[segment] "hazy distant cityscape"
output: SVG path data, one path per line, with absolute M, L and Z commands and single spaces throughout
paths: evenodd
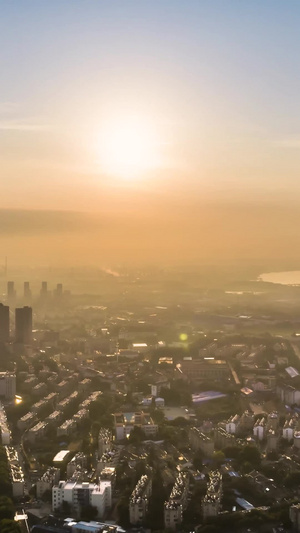
M 16 281 L 11 279 L 9 272 L 3 272 L 1 283 L 3 290 L 0 312 L 1 367 L 0 382 L 1 408 L 0 419 L 3 478 L 0 485 L 4 501 L 13 500 L 20 526 L 35 533 L 127 531 L 230 531 L 259 531 L 263 522 L 265 530 L 291 531 L 300 518 L 297 494 L 300 476 L 300 287 L 247 280 L 224 281 L 224 287 L 203 288 L 204 274 L 198 271 L 152 269 L 108 269 L 74 270 L 69 286 L 65 270 L 57 271 L 50 281 L 36 278 L 40 271 L 36 270 L 32 281 L 22 281 L 22 271 L 15 271 Z

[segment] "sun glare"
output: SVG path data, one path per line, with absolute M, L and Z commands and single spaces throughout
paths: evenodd
M 140 177 L 151 169 L 159 166 L 159 146 L 157 134 L 154 127 L 150 122 L 134 119 L 125 119 L 110 123 L 104 127 L 101 133 L 100 146 L 100 160 L 101 166 L 107 174 L 128 179 L 135 179 Z

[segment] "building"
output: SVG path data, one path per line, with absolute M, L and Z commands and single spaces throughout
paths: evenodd
M 290 505 L 289 513 L 289 517 L 292 523 L 293 527 L 293 531 L 298 533 L 299 531 L 300 533 L 300 503 L 299 503 L 291 506 Z
M 9 445 L 11 436 L 10 430 L 8 424 L 6 415 L 5 410 L 3 406 L 0 401 L 0 441 L 2 445 Z
M 253 434 L 256 439 L 261 441 L 262 440 L 265 438 L 266 434 L 266 428 L 267 422 L 266 418 L 262 417 L 261 419 L 258 419 L 254 425 L 253 430 Z
M 112 447 L 112 435 L 110 430 L 103 428 L 101 428 L 99 432 L 98 439 L 98 452 L 100 458 L 104 453 L 111 451 Z
M 63 285 L 62 283 L 58 283 L 54 292 L 54 293 L 57 298 L 61 298 L 63 294 Z
M 231 434 L 237 434 L 240 426 L 240 416 L 236 414 L 230 417 L 226 424 L 226 431 Z
M 24 476 L 19 460 L 18 454 L 16 449 L 11 446 L 5 446 L 6 456 L 7 454 L 7 459 L 10 470 L 10 476 L 11 480 L 13 497 L 16 498 L 22 498 L 24 494 L 24 490 L 25 484 Z
M 105 468 L 110 467 L 116 467 L 119 461 L 120 455 L 120 450 L 116 449 L 112 449 L 111 451 L 105 452 L 102 455 L 97 463 L 97 475 L 100 475 Z
M 73 419 L 67 419 L 69 420 L 65 420 L 57 429 L 57 436 L 71 435 L 76 429 L 77 427 L 76 421 Z
M 91 505 L 97 508 L 98 516 L 99 518 L 103 517 L 107 509 L 111 507 L 112 500 L 111 487 L 111 483 L 108 481 L 101 481 L 97 484 L 85 482 L 79 483 L 76 481 L 61 481 L 56 485 L 52 487 L 52 505 L 53 511 L 59 510 L 64 502 L 68 502 L 72 510 L 76 515 L 80 515 L 81 508 Z
M 117 468 L 109 466 L 111 467 L 106 467 L 101 471 L 100 478 L 103 481 L 110 481 L 111 483 L 112 488 L 114 487 L 116 480 L 116 469 Z
M 230 379 L 231 375 L 230 369 L 226 361 L 218 359 L 210 358 L 205 358 L 203 359 L 184 359 L 180 364 L 180 370 L 182 373 L 188 380 L 197 382 L 202 381 L 222 381 Z
M 143 475 L 138 482 L 135 487 L 131 495 L 129 503 L 129 517 L 131 525 L 142 525 L 146 516 L 148 509 L 149 498 L 150 498 L 152 491 L 152 483 L 150 477 L 146 475 Z
M 17 426 L 19 430 L 23 431 L 27 429 L 31 426 L 35 424 L 37 420 L 35 414 L 29 411 L 29 412 L 19 419 L 17 423 Z
M 206 520 L 207 518 L 217 516 L 221 509 L 222 485 L 222 474 L 218 471 L 213 471 L 209 473 L 209 481 L 207 487 L 207 491 L 205 496 L 202 501 L 202 509 L 203 519 Z
M 9 341 L 10 333 L 10 329 L 9 310 L 9 306 L 6 306 L 1 303 L 0 304 L 0 342 L 7 342 Z
M 53 486 L 59 482 L 60 474 L 60 469 L 58 468 L 50 467 L 36 483 L 36 489 L 37 499 L 41 499 L 44 493 L 48 491 L 51 491 Z
M 78 452 L 67 464 L 67 475 L 68 479 L 72 477 L 76 471 L 86 469 L 87 465 L 87 457 L 82 452 Z
M 34 443 L 39 439 L 43 437 L 44 437 L 47 428 L 47 424 L 44 422 L 40 421 L 34 426 L 28 430 L 27 435 L 29 442 Z
M 181 524 L 183 516 L 183 512 L 186 508 L 187 504 L 188 493 L 189 487 L 189 479 L 187 473 L 180 472 L 177 477 L 168 501 L 164 503 L 164 520 L 165 528 L 175 530 L 177 526 Z
M 10 400 L 14 399 L 14 398 L 16 394 L 16 374 L 8 372 L 0 372 L 0 396 L 6 399 Z
M 9 304 L 14 305 L 16 297 L 16 292 L 14 286 L 14 281 L 8 281 L 7 284 L 7 302 L 8 300 Z
M 16 343 L 25 344 L 29 345 L 32 344 L 32 308 L 27 306 L 22 307 L 24 308 L 15 308 L 15 339 Z
M 47 299 L 48 293 L 48 286 L 47 281 L 42 281 L 40 293 L 41 300 L 45 301 Z
M 158 426 L 153 421 L 149 413 L 145 413 L 141 411 L 142 412 L 130 413 L 118 413 L 114 415 L 115 434 L 117 440 L 122 440 L 129 437 L 132 430 L 135 426 L 140 427 L 144 431 L 146 438 L 153 437 L 157 435 L 158 430 Z
M 279 435 L 277 431 L 273 429 L 269 429 L 267 432 L 267 446 L 266 448 L 267 452 L 276 451 L 277 451 L 279 442 Z
M 31 288 L 30 290 L 30 285 L 28 281 L 25 281 L 24 284 L 24 299 L 27 304 L 31 303 L 32 295 Z
M 46 523 L 35 525 L 31 528 L 32 533 L 127 533 L 124 529 L 117 525 L 113 525 L 94 521 L 87 522 L 83 521 L 77 521 L 72 518 L 68 518 L 63 520 L 49 516 Z
M 206 434 L 202 432 L 199 428 L 194 427 L 189 430 L 189 441 L 193 450 L 201 450 L 207 457 L 211 457 L 214 452 L 214 443 L 213 439 Z
M 214 440 L 216 447 L 222 449 L 228 446 L 236 446 L 236 437 L 232 434 L 228 433 L 225 428 L 221 424 L 218 424 L 214 431 Z

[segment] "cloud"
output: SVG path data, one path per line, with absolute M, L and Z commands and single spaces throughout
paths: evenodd
M 294 136 L 296 137 L 291 137 L 275 141 L 275 144 L 278 146 L 285 148 L 300 148 L 300 136 Z
M 4 102 L 0 102 L 0 114 L 9 114 L 14 112 L 18 109 L 18 105 L 16 102 L 12 102 L 6 101 Z
M 0 119 L 0 130 L 5 131 L 48 131 L 51 127 L 50 125 L 46 124 L 42 124 L 26 122 L 11 120 L 1 121 Z

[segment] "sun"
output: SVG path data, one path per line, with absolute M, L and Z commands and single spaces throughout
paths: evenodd
M 99 149 L 100 153 L 100 163 L 102 168 L 106 174 L 127 179 L 135 179 L 143 176 L 148 171 L 160 165 L 159 146 L 159 141 L 157 133 L 154 126 L 149 120 L 130 117 L 111 121 L 103 127 L 101 132 Z

